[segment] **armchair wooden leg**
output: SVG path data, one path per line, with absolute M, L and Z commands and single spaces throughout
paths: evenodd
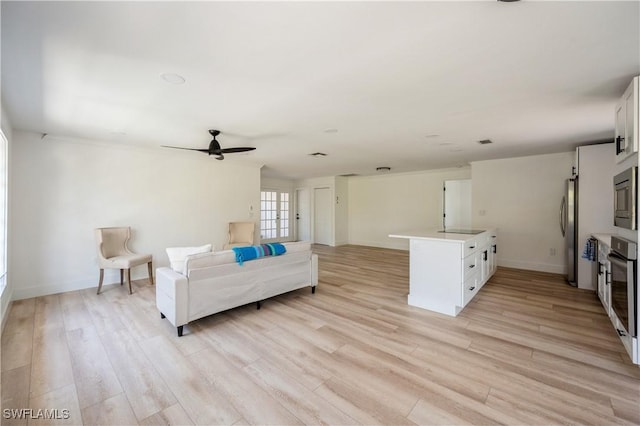
M 261 302 L 259 301 L 257 301 L 256 304 L 257 309 L 259 310 L 261 307 Z
M 315 294 L 316 286 L 312 286 L 312 294 Z
M 120 284 L 122 287 L 123 283 L 123 269 L 120 269 Z
M 181 337 L 183 334 L 183 326 L 178 326 L 177 329 L 177 333 L 178 337 Z
M 104 273 L 104 269 L 101 268 L 100 271 L 99 279 L 99 283 L 97 291 L 97 294 L 100 294 L 101 288 L 103 284 Z
M 126 279 L 128 284 L 129 290 L 129 294 L 132 294 L 132 290 L 131 277 L 130 269 L 127 269 L 126 272 Z
M 167 318 L 166 317 L 161 311 L 160 313 L 161 319 Z
M 148 268 L 149 280 L 151 283 L 151 285 L 154 285 L 153 273 L 152 262 L 148 262 Z

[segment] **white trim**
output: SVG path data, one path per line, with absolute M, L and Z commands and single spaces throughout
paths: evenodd
M 519 269 L 527 270 L 560 274 L 566 274 L 566 266 L 562 265 L 542 263 L 530 262 L 514 260 L 504 259 L 498 259 L 498 266 Z

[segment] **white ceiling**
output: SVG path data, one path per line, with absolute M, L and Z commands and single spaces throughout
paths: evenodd
M 221 129 L 221 147 L 256 146 L 252 153 L 228 155 L 226 160 L 264 163 L 263 176 L 297 178 L 355 173 L 374 174 L 376 166 L 388 166 L 397 172 L 459 166 L 477 160 L 567 151 L 580 144 L 613 138 L 614 104 L 634 75 L 640 74 L 640 2 L 536 2 L 501 3 L 496 1 L 448 2 L 39 2 L 1 2 L 2 98 L 14 128 L 62 136 L 152 147 L 167 145 L 206 148 L 210 139 L 207 129 Z M 187 83 L 173 86 L 160 79 L 162 73 L 178 73 Z M 307 155 L 315 151 L 328 154 L 323 159 Z M 175 150 L 175 156 L 204 154 Z M 492 139 L 493 145 L 479 146 L 480 139 Z

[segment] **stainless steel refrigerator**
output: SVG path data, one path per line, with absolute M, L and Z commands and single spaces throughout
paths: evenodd
M 613 176 L 616 169 L 615 156 L 615 150 L 613 144 L 597 144 L 578 147 L 575 158 L 576 166 L 571 178 L 566 180 L 565 191 L 560 212 L 561 231 L 566 243 L 566 251 L 567 281 L 573 286 L 583 289 L 596 290 L 597 282 L 593 272 L 597 265 L 590 256 L 583 257 L 583 252 L 591 255 L 598 252 L 593 241 L 593 234 L 614 234 L 618 232 L 618 228 L 614 227 L 613 214 Z
M 560 226 L 562 234 L 565 238 L 567 249 L 567 279 L 570 285 L 577 287 L 578 255 L 578 240 L 577 235 L 578 223 L 578 176 L 566 180 L 565 194 L 562 200 L 560 212 Z

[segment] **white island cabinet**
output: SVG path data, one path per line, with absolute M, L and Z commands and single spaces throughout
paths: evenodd
M 495 272 L 497 264 L 497 229 L 486 230 L 462 230 L 442 232 L 441 230 L 407 232 L 388 235 L 394 238 L 404 238 L 410 240 L 410 290 L 407 304 L 449 315 L 456 316 Z

